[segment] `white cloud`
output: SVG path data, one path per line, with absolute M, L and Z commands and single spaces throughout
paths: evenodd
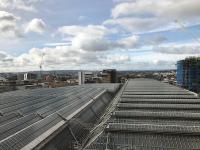
M 200 46 L 198 45 L 192 44 L 194 45 L 186 45 L 188 44 L 182 45 L 180 45 L 176 44 L 178 45 L 173 45 L 165 46 L 157 47 L 157 49 L 154 49 L 154 51 L 159 53 L 166 54 L 174 54 L 179 55 L 184 54 L 193 55 L 197 54 L 196 55 L 200 54 Z
M 0 71 L 16 71 L 39 70 L 39 66 L 41 59 L 42 54 L 44 54 L 44 67 L 43 65 L 44 70 L 48 70 L 53 68 L 59 69 L 57 68 L 68 69 L 96 69 L 111 68 L 115 68 L 123 70 L 129 69 L 133 70 L 152 69 L 175 69 L 176 67 L 175 65 L 177 60 L 183 59 L 189 56 L 198 56 L 198 54 L 189 54 L 183 53 L 178 55 L 175 53 L 162 53 L 155 51 L 151 53 L 137 55 L 133 55 L 122 53 L 117 53 L 109 52 L 111 53 L 104 52 L 84 51 L 80 49 L 75 49 L 70 46 L 58 46 L 54 47 L 49 48 L 45 47 L 40 49 L 38 48 L 34 48 L 30 49 L 27 53 L 24 53 L 18 56 L 11 56 L 4 52 L 0 53 Z
M 138 62 L 134 62 L 132 65 L 131 71 L 132 70 L 159 70 L 172 69 L 176 69 L 176 61 L 170 61 L 158 60 L 154 60 L 152 61 L 148 61 Z
M 124 48 L 126 48 L 131 49 L 137 46 L 139 37 L 134 35 L 133 36 L 127 37 L 120 40 L 119 43 L 121 43 L 122 46 L 123 44 Z
M 115 18 L 122 16 L 133 15 L 148 15 L 160 17 L 172 18 L 183 18 L 188 19 L 199 16 L 200 9 L 200 5 L 198 0 L 183 0 L 176 2 L 178 1 L 170 0 L 159 0 L 161 1 L 153 0 L 147 0 L 149 1 L 143 0 L 136 0 L 135 2 L 125 3 L 118 4 L 112 11 L 112 16 Z
M 66 26 L 58 28 L 58 33 L 62 35 L 64 39 L 68 38 L 68 41 L 63 43 L 48 43 L 45 45 L 51 47 L 45 47 L 40 49 L 38 48 L 33 48 L 29 50 L 29 51 L 18 56 L 11 56 L 12 60 L 7 62 L 0 61 L 1 70 L 5 71 L 5 69 L 10 70 L 18 68 L 17 70 L 19 71 L 34 70 L 38 70 L 41 59 L 42 54 L 44 54 L 44 69 L 59 68 L 69 68 L 73 69 L 83 67 L 93 66 L 91 69 L 100 64 L 102 64 L 102 67 L 120 65 L 126 63 L 130 61 L 130 57 L 127 55 L 119 55 L 115 54 L 108 57 L 107 55 L 107 51 L 122 49 L 127 48 L 127 49 L 132 48 L 136 46 L 138 41 L 138 37 L 133 35 L 129 37 L 126 37 L 114 40 L 109 39 L 109 36 L 116 33 L 116 31 L 105 28 L 107 27 L 101 26 L 90 25 L 88 26 Z M 41 33 L 37 30 L 37 24 L 30 22 L 27 27 L 27 32 L 37 32 Z M 8 65 L 9 67 L 4 68 Z
M 4 11 L 0 11 L 0 37 L 5 38 L 9 38 L 22 37 L 22 35 L 20 31 L 17 23 L 20 19 L 20 17 L 18 17 L 11 13 Z
M 113 43 L 104 39 L 106 35 L 110 34 L 113 32 L 102 26 L 88 25 L 90 26 L 68 26 L 60 27 L 58 30 L 58 32 L 68 37 L 70 36 L 71 38 L 72 47 L 73 47 L 76 49 L 82 49 L 88 51 L 100 51 L 109 49 L 109 48 L 112 44 Z
M 68 26 L 60 27 L 58 30 L 59 33 L 68 37 L 72 37 L 70 38 L 72 46 L 72 47 L 76 49 L 81 49 L 87 51 L 103 51 L 119 49 L 126 48 L 131 48 L 135 47 L 138 41 L 138 37 L 136 36 L 127 37 L 119 40 L 111 40 L 107 37 L 113 34 L 118 33 L 114 30 L 112 30 L 105 28 L 107 27 L 101 26 L 90 25 L 85 27 L 83 26 Z
M 181 59 L 183 59 L 190 56 L 198 56 L 198 54 L 183 54 L 185 53 L 181 54 L 177 55 L 178 54 L 168 53 L 161 53 L 154 51 L 153 52 L 145 54 L 146 55 L 139 55 L 134 57 L 134 61 L 137 62 L 154 62 L 161 61 L 174 62 L 174 66 L 175 64 L 175 62 Z
M 113 19 L 110 19 L 104 22 L 104 24 L 119 25 L 123 27 L 124 29 L 128 29 L 130 31 L 138 32 L 151 31 L 158 30 L 159 28 L 164 30 L 172 28 L 177 27 L 175 20 L 180 20 L 178 21 L 183 22 L 187 25 L 190 25 L 200 23 L 200 16 L 199 18 L 200 10 L 200 5 L 199 0 L 183 0 L 179 1 L 169 0 L 135 0 L 136 1 L 127 2 L 123 2 L 116 5 L 112 10 L 112 15 Z
M 181 60 L 187 58 L 185 57 L 194 56 L 199 56 L 196 54 L 189 54 L 191 55 L 185 54 L 179 54 L 181 55 L 173 54 L 169 54 L 163 53 L 151 52 L 153 53 L 148 53 L 144 55 L 140 55 L 132 57 L 131 69 L 134 70 L 148 70 L 157 69 L 161 70 L 168 69 L 176 69 L 176 64 L 178 60 Z
M 125 17 L 121 18 L 111 19 L 104 21 L 103 25 L 111 25 L 113 26 L 118 25 L 124 28 L 125 30 L 130 31 L 141 33 L 142 32 L 153 31 L 157 30 L 158 31 L 163 29 L 162 25 L 166 23 L 167 24 L 166 20 L 163 18 L 158 21 L 157 18 L 142 18 L 128 17 Z M 176 23 L 174 23 L 170 25 L 171 28 L 174 24 Z M 167 26 L 168 28 L 170 27 L 168 26 Z M 166 25 L 165 28 L 166 30 Z
M 5 9 L 16 10 L 20 10 L 30 12 L 35 12 L 37 11 L 34 5 L 39 2 L 41 1 L 39 0 L 0 0 L 0 8 Z
M 3 51 L 0 51 L 0 68 L 4 69 L 5 68 L 10 68 L 12 65 L 11 66 L 13 59 L 10 55 Z
M 4 60 L 7 56 L 8 55 L 4 52 L 0 51 L 0 61 Z
M 35 32 L 41 34 L 45 31 L 46 24 L 45 23 L 42 19 L 36 18 L 35 18 L 29 22 L 25 30 L 26 33 L 33 32 Z
M 0 20 L 3 21 L 15 21 L 20 19 L 20 18 L 8 12 L 4 11 L 0 11 Z
M 82 58 L 79 57 L 85 54 L 83 52 L 74 50 L 67 46 L 56 46 L 58 47 L 48 48 L 44 48 L 40 49 L 38 48 L 34 48 L 30 49 L 28 53 L 25 53 L 17 57 L 16 58 L 16 65 L 17 63 L 20 67 L 21 66 L 29 64 L 36 66 L 37 66 L 40 64 L 42 56 L 43 53 L 44 55 L 45 66 L 46 65 L 57 65 L 69 63 L 69 65 L 76 62 Z
M 102 62 L 103 62 L 109 66 L 110 65 L 116 64 L 114 65 L 119 64 L 117 65 L 122 64 L 123 64 L 127 63 L 131 61 L 131 57 L 129 55 L 121 54 L 123 55 L 116 54 L 107 56 L 103 59 L 102 58 Z
M 73 26 L 65 26 L 58 28 L 58 32 L 64 34 L 64 35 L 75 36 L 79 34 L 84 35 L 92 36 L 97 37 L 101 37 L 106 35 L 110 33 L 112 33 L 115 31 L 110 30 L 103 26 L 97 25 L 80 26 L 75 26 L 75 25 Z
M 87 19 L 87 17 L 85 16 L 79 16 L 78 19 L 79 21 L 83 21 Z
M 200 22 L 200 3 L 196 0 L 183 0 L 181 1 L 169 0 L 114 0 L 116 7 L 112 10 L 111 19 L 107 20 L 101 25 L 95 25 L 79 26 L 81 25 L 63 26 L 58 29 L 54 37 L 49 37 L 58 40 L 56 36 L 61 36 L 63 42 L 51 43 L 45 42 L 44 48 L 32 48 L 28 51 L 18 56 L 11 56 L 6 53 L 0 53 L 0 69 L 27 70 L 38 70 L 41 60 L 41 56 L 44 52 L 44 69 L 58 68 L 67 69 L 76 69 L 82 67 L 93 69 L 98 66 L 103 68 L 110 67 L 122 69 L 150 69 L 157 68 L 164 69 L 175 68 L 175 64 L 177 60 L 182 59 L 188 56 L 198 56 L 200 47 L 196 45 L 178 45 L 174 46 L 161 44 L 166 39 L 162 37 L 155 38 L 147 37 L 153 41 L 149 42 L 149 49 L 154 48 L 152 52 L 143 54 L 138 53 L 133 56 L 132 53 L 138 47 L 137 52 L 145 48 L 143 47 L 139 47 L 141 43 L 146 43 L 145 39 L 142 41 L 141 37 L 135 35 L 135 33 L 148 32 L 170 29 L 176 27 L 175 18 L 188 25 L 194 24 Z M 13 14 L 4 11 L 0 11 L 0 36 L 15 36 L 20 35 L 19 22 L 21 18 Z M 36 11 L 35 4 L 41 0 L 0 0 L 0 9 L 8 9 L 12 12 L 16 10 L 31 11 Z M 35 32 L 41 34 L 45 31 L 46 25 L 42 19 L 36 18 L 26 24 L 25 33 Z M 78 20 L 84 20 L 85 16 L 80 16 Z M 26 20 L 28 18 L 23 18 L 22 23 Z M 160 45 L 160 47 L 153 47 L 156 45 Z M 54 39 L 50 39 L 51 42 Z
M 31 49 L 27 52 L 15 57 L 14 56 L 10 57 L 12 60 L 8 62 L 3 61 L 3 59 L 7 58 L 9 56 L 2 54 L 2 59 L 0 59 L 0 71 L 11 71 L 9 70 L 16 71 L 14 70 L 20 71 L 35 70 L 39 70 L 39 65 L 41 61 L 42 55 L 43 53 L 44 55 L 44 63 L 43 68 L 44 70 L 48 70 L 52 68 L 73 69 L 79 69 L 83 68 L 88 69 L 88 66 L 90 66 L 89 70 L 90 69 L 95 69 L 99 66 L 100 68 L 98 69 L 102 69 L 106 67 L 110 67 L 115 66 L 116 68 L 116 64 L 121 65 L 125 64 L 129 62 L 130 62 L 130 58 L 128 55 L 124 55 L 112 54 L 108 56 L 106 53 L 98 53 L 89 51 L 77 50 L 76 50 L 69 46 L 55 46 L 57 47 L 47 48 L 47 47 L 39 49 L 40 48 L 33 48 Z M 98 65 L 101 64 L 101 66 Z
M 81 49 L 88 51 L 101 51 L 112 50 L 110 49 L 114 48 L 118 46 L 118 44 L 110 41 L 104 40 L 106 39 L 95 37 L 97 38 L 91 37 L 87 37 L 83 35 L 78 35 L 80 36 L 77 36 L 73 39 L 72 44 L 74 48 Z
M 127 2 L 132 2 L 136 0 L 113 0 L 114 3 L 118 3 Z
M 45 44 L 44 45 L 44 46 L 48 46 L 52 47 L 59 46 L 69 46 L 71 44 L 69 43 L 47 43 Z

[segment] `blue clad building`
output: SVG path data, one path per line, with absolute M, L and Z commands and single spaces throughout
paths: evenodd
M 177 75 L 176 76 L 177 80 L 177 84 L 182 87 L 186 86 L 185 85 L 184 81 L 185 75 L 185 60 L 181 60 L 177 62 Z
M 177 84 L 182 87 L 186 88 L 192 91 L 199 92 L 200 86 L 200 58 L 190 57 L 192 58 L 186 58 L 185 60 L 181 60 L 177 62 Z

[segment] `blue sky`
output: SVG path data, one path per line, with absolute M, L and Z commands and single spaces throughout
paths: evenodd
M 174 69 L 177 60 L 192 56 L 199 56 L 200 48 L 199 44 L 200 30 L 200 4 L 199 0 L 183 0 L 181 1 L 167 0 L 83 0 L 25 0 L 0 0 L 0 72 L 15 71 L 25 71 L 38 70 L 42 62 L 44 70 L 59 69 L 92 69 L 115 68 L 119 70 L 126 70 L 167 69 Z

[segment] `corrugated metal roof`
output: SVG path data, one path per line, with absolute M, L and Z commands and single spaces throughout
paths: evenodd
M 111 116 L 104 125 L 103 129 L 98 136 L 89 137 L 91 140 L 87 143 L 85 149 L 92 150 L 102 150 L 107 149 L 112 150 L 121 149 L 130 150 L 134 149 L 149 150 L 172 149 L 177 150 L 200 149 L 200 123 L 200 100 L 195 93 L 158 81 L 149 79 L 136 79 L 128 81 L 123 90 L 120 97 L 116 99 L 115 111 L 109 112 Z
M 69 120 L 78 113 L 87 107 L 95 98 L 109 90 L 116 90 L 119 88 L 119 84 L 109 84 L 101 85 L 95 84 L 97 85 L 87 86 L 89 85 L 67 87 L 51 89 L 47 89 L 21 90 L 13 92 L 9 92 L 0 94 L 0 114 L 1 112 L 0 121 L 0 150 L 9 150 L 20 149 L 32 142 L 37 139 L 36 144 L 43 141 L 38 141 L 38 137 L 43 136 L 39 139 L 42 139 L 51 134 L 58 128 L 64 124 L 66 124 L 65 120 Z

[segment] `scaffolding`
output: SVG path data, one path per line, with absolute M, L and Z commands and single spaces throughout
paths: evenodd
M 177 62 L 177 82 L 179 86 L 186 88 L 192 91 L 199 92 L 200 88 L 200 57 L 189 57 L 184 60 L 181 60 Z

